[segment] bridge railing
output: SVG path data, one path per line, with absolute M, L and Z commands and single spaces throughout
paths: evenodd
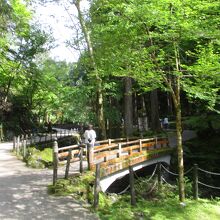
M 58 158 L 61 160 L 66 160 L 70 153 L 71 153 L 71 162 L 78 161 L 79 159 L 78 155 L 79 157 L 81 146 L 84 149 L 86 149 L 86 145 L 84 144 L 74 144 L 76 145 L 71 145 L 66 147 L 62 147 L 58 149 Z
M 111 139 L 99 141 L 96 142 L 97 145 L 91 151 L 87 152 L 86 145 L 84 144 L 78 144 L 60 148 L 58 150 L 58 158 L 61 160 L 66 160 L 69 154 L 71 154 L 71 162 L 78 161 L 80 153 L 80 149 L 83 148 L 83 154 L 87 155 L 88 165 L 89 169 L 93 169 L 97 163 L 102 163 L 101 168 L 109 164 L 116 163 L 121 160 L 132 156 L 139 155 L 143 154 L 150 150 L 156 149 L 160 149 L 164 147 L 167 147 L 169 143 L 167 138 L 160 138 L 152 138 L 133 140 L 129 141 L 125 138 Z
M 86 146 L 86 144 L 75 144 L 77 145 L 72 145 L 64 147 L 59 148 L 58 151 L 58 155 L 59 159 L 63 160 L 67 158 L 69 154 L 70 149 L 71 150 L 72 156 L 71 162 L 72 161 L 77 161 L 77 156 L 78 156 L 80 152 L 80 149 L 82 146 L 84 154 L 88 154 Z M 112 150 L 110 149 L 115 147 L 113 146 L 118 146 L 118 143 L 121 143 L 123 140 L 123 143 L 129 143 L 124 141 L 130 140 L 134 140 L 136 138 L 134 137 L 133 137 L 128 139 L 126 138 L 108 139 L 95 142 L 96 146 L 94 148 L 92 153 L 95 155 L 98 151 L 99 152 L 107 150 Z M 91 155 L 92 158 L 95 158 L 93 157 L 95 156 Z
M 107 175 L 118 170 L 128 166 L 128 158 L 130 163 L 137 163 L 146 160 L 147 152 L 163 152 L 169 148 L 169 143 L 167 138 L 161 138 L 155 138 L 141 139 L 125 142 L 115 143 L 108 145 L 106 144 L 94 147 L 90 161 L 90 165 L 91 169 L 95 169 L 95 164 L 100 163 L 101 168 L 103 172 L 102 171 L 102 176 Z
M 57 161 L 53 164 L 59 163 L 59 161 L 66 161 L 66 170 L 65 177 L 68 177 L 69 169 L 71 161 L 72 162 L 80 161 L 80 167 L 79 165 L 80 173 L 83 169 L 83 158 L 87 158 L 88 166 L 89 169 L 94 170 L 96 166 L 99 162 L 102 170 L 102 176 L 104 176 L 129 166 L 149 159 L 149 155 L 146 154 L 152 151 L 156 151 L 156 155 L 160 150 L 160 153 L 168 149 L 170 149 L 168 139 L 160 137 L 161 138 L 152 138 L 133 140 L 129 141 L 125 138 L 115 139 L 110 139 L 96 142 L 97 145 L 92 149 L 87 152 L 86 144 L 77 144 L 60 148 L 56 147 L 54 153 L 57 156 L 53 158 Z M 55 140 L 54 145 L 58 146 Z

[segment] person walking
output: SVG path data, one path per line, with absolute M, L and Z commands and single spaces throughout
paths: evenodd
M 96 134 L 95 130 L 94 130 L 92 125 L 91 124 L 87 126 L 89 127 L 85 130 L 83 137 L 84 136 L 85 141 L 84 141 L 87 147 L 87 155 L 88 167 L 89 171 L 91 168 L 91 164 L 93 161 L 93 152 L 94 146 L 96 139 Z
M 168 122 L 168 117 L 165 117 L 163 120 L 163 125 L 164 129 L 168 129 L 169 121 Z

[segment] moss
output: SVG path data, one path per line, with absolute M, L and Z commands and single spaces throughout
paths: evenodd
M 45 149 L 41 151 L 35 148 L 36 147 L 30 147 L 32 148 L 28 148 L 27 155 L 25 159 L 26 164 L 31 167 L 34 168 L 43 168 L 52 166 L 52 149 L 50 148 L 45 148 Z
M 82 201 L 91 203 L 93 200 L 93 192 L 92 188 L 94 184 L 95 177 L 93 172 L 89 171 L 84 173 L 83 174 L 78 176 L 76 175 L 67 179 L 58 179 L 58 180 L 54 186 L 53 185 L 49 185 L 48 188 L 49 193 L 56 195 L 70 195 L 70 194 L 75 198 Z

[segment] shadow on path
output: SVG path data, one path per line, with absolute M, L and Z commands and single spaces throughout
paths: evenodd
M 61 220 L 72 219 L 94 220 L 99 218 L 80 205 L 77 201 L 75 201 L 70 197 L 56 197 L 47 194 L 47 185 L 52 182 L 52 170 L 36 170 L 25 167 L 24 163 L 16 159 L 16 157 L 10 155 L 9 149 L 11 145 L 9 143 L 5 144 L 0 144 L 0 220 L 13 219 L 25 220 L 34 219 L 57 219 Z

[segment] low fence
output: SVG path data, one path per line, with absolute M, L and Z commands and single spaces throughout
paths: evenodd
M 74 131 L 70 130 L 65 130 L 65 131 L 53 133 L 39 133 L 27 134 L 18 136 L 14 136 L 13 141 L 13 150 L 16 154 L 17 155 L 22 155 L 24 159 L 26 157 L 27 149 L 28 147 L 33 145 L 37 146 L 41 146 L 45 147 L 52 146 L 54 141 L 60 140 L 64 138 L 69 137 L 75 136 L 78 134 Z
M 151 176 L 144 182 L 148 183 L 149 182 L 156 176 L 151 188 L 147 193 L 150 194 L 157 186 L 159 191 L 160 190 L 163 183 L 167 184 L 171 187 L 174 188 L 178 187 L 176 185 L 172 185 L 168 183 L 166 179 L 162 176 L 164 172 L 177 177 L 180 176 L 176 173 L 172 172 L 165 167 L 164 167 L 162 163 L 157 163 L 153 172 Z M 203 169 L 199 168 L 197 164 L 194 164 L 194 166 L 183 174 L 186 175 L 190 173 L 191 172 L 193 172 L 192 184 L 193 186 L 193 198 L 198 201 L 199 195 L 199 185 L 217 190 L 220 190 L 220 186 L 214 186 L 204 183 L 199 180 L 199 172 L 202 172 L 211 175 L 220 176 L 220 173 L 211 172 Z M 129 183 L 127 187 L 119 193 L 117 194 L 122 194 L 127 192 L 130 188 L 130 200 L 132 206 L 136 205 L 136 194 L 134 184 L 134 180 L 139 178 L 133 170 L 133 166 L 129 166 Z M 100 174 L 101 174 L 100 170 L 101 164 L 96 164 L 96 172 L 94 188 L 94 202 L 93 204 L 95 208 L 97 208 L 99 203 L 100 181 Z

